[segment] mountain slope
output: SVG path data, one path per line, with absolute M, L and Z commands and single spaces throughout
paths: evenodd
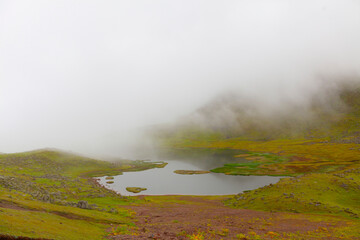
M 194 148 L 217 149 L 238 149 L 250 153 L 245 156 L 239 156 L 239 163 L 218 168 L 212 171 L 229 174 L 256 175 L 282 175 L 295 176 L 311 172 L 328 172 L 360 166 L 360 86 L 355 84 L 338 87 L 310 97 L 307 106 L 300 109 L 300 105 L 291 105 L 277 110 L 276 114 L 272 111 L 263 111 L 259 106 L 234 95 L 228 95 L 215 100 L 197 111 L 189 117 L 174 125 L 157 129 L 153 132 L 153 136 L 157 141 L 159 148 Z M 227 121 L 218 120 L 228 117 Z
M 284 101 L 275 106 L 266 104 L 266 103 L 243 97 L 233 93 L 228 93 L 220 96 L 188 116 L 169 126 L 161 126 L 151 133 L 156 137 L 165 141 L 206 140 L 236 138 L 247 140 L 302 139 L 329 138 L 330 141 L 351 142 L 355 143 L 360 142 L 360 86 L 357 84 L 352 84 L 339 87 L 328 89 L 316 94 L 309 96 L 306 100 L 298 101 Z
M 103 239 L 112 234 L 128 234 L 134 225 L 131 219 L 131 213 L 126 209 L 119 207 L 137 200 L 133 198 L 128 198 L 102 187 L 90 177 L 120 174 L 125 171 L 135 171 L 159 166 L 150 162 L 136 162 L 124 160 L 114 163 L 92 159 L 64 152 L 51 150 L 38 150 L 30 152 L 0 155 L 0 238 L 8 239 L 4 236 L 9 234 L 9 239 L 16 239 L 10 236 L 23 236 L 35 238 L 67 240 L 72 239 L 80 240 L 97 239 Z

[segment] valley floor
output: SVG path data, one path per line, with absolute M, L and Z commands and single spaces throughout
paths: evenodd
M 354 222 L 342 217 L 332 217 L 328 215 L 276 212 L 268 212 L 244 209 L 236 209 L 224 206 L 223 201 L 226 197 L 172 196 L 146 196 L 141 199 L 146 200 L 146 204 L 139 204 L 125 207 L 135 213 L 137 229 L 132 235 L 119 235 L 113 234 L 109 239 L 203 239 L 316 239 L 360 239 L 353 236 L 347 236 L 341 233 L 347 229 L 360 227 L 360 222 Z
M 26 153 L 0 155 L 0 239 L 54 239 L 58 240 L 141 239 L 188 239 L 192 240 L 211 239 L 354 239 L 360 239 L 360 180 L 358 160 L 335 171 L 309 173 L 290 178 L 283 178 L 278 183 L 254 190 L 231 196 L 150 196 L 124 197 L 100 186 L 90 177 L 120 174 L 125 171 L 134 171 L 165 166 L 148 162 L 134 162 L 125 161 L 114 164 L 81 157 L 65 153 L 52 151 L 35 151 Z M 270 160 L 277 164 L 281 164 L 278 156 L 260 154 L 253 161 L 269 164 Z M 234 166 L 242 171 L 244 166 Z M 255 169 L 248 165 L 250 170 Z

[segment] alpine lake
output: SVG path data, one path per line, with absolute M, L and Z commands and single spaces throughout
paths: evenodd
M 281 177 L 275 176 L 252 176 L 228 175 L 210 172 L 210 170 L 224 165 L 230 163 L 237 163 L 247 161 L 247 160 L 235 156 L 244 152 L 237 150 L 217 150 L 201 149 L 195 150 L 183 149 L 164 151 L 164 152 L 153 157 L 148 161 L 167 162 L 166 166 L 162 168 L 155 168 L 137 172 L 125 172 L 121 175 L 113 176 L 106 176 L 97 178 L 100 184 L 125 196 L 146 195 L 230 195 L 240 193 L 247 190 L 255 189 L 278 182 Z

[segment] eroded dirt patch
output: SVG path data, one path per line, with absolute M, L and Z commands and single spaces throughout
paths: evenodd
M 268 236 L 260 239 L 272 239 L 272 233 L 276 234 L 283 233 L 292 233 L 296 232 L 301 233 L 321 231 L 325 231 L 329 233 L 327 238 L 321 239 L 336 239 L 331 237 L 332 228 L 344 224 L 341 222 L 334 222 L 314 221 L 304 214 L 282 213 L 275 213 L 258 211 L 243 209 L 234 209 L 223 206 L 221 200 L 213 200 L 199 197 L 183 196 L 178 198 L 180 203 L 173 202 L 161 203 L 150 203 L 138 206 L 129 206 L 128 208 L 136 212 L 137 223 L 138 231 L 134 235 L 110 236 L 109 239 L 189 239 L 189 235 L 197 234 L 201 232 L 205 239 L 240 239 L 241 234 L 251 235 Z
M 3 240 L 52 240 L 50 239 L 40 238 L 36 238 L 24 237 L 18 236 L 4 235 L 0 234 L 0 239 Z
M 24 206 L 18 204 L 14 202 L 4 200 L 0 200 L 0 208 L 15 209 L 13 210 L 28 211 L 41 212 L 45 212 L 53 214 L 69 219 L 78 220 L 82 220 L 90 222 L 102 223 L 106 224 L 109 223 L 118 224 L 118 222 L 114 221 L 100 220 L 93 218 L 85 216 L 83 216 L 68 212 L 54 211 L 47 211 L 40 209 L 26 208 L 28 207 Z M 2 239 L 0 236 L 0 240 Z
M 0 200 L 0 208 L 5 208 L 17 210 L 28 211 L 36 211 L 36 210 L 24 207 L 13 202 L 4 200 Z

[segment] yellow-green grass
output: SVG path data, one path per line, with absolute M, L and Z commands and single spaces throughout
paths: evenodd
M 9 235 L 47 238 L 54 239 L 102 239 L 107 233 L 107 229 L 112 225 L 123 225 L 132 227 L 131 218 L 132 213 L 125 209 L 117 208 L 117 213 L 111 213 L 77 208 L 36 201 L 30 198 L 30 196 L 2 188 L 0 194 L 0 233 Z
M 289 158 L 282 157 L 275 154 L 263 153 L 256 153 L 248 152 L 250 153 L 237 155 L 235 157 L 241 158 L 243 160 L 248 160 L 244 162 L 244 161 L 236 163 L 228 163 L 223 165 L 225 166 L 210 170 L 216 173 L 224 173 L 228 175 L 274 175 L 283 175 L 287 174 L 290 175 L 291 173 L 282 171 L 284 169 L 279 167 L 275 168 L 274 167 L 275 164 L 285 166 L 284 163 L 289 161 Z
M 40 176 L 44 174 L 56 174 L 61 173 L 61 175 L 69 177 L 94 176 L 114 175 L 118 175 L 125 171 L 139 171 L 156 167 L 164 167 L 167 163 L 159 163 L 143 161 L 131 161 L 125 160 L 114 162 L 102 161 L 67 153 L 65 152 L 45 150 L 39 150 L 30 152 L 11 154 L 0 154 L 0 164 L 8 170 L 15 174 L 25 174 L 33 176 Z
M 102 239 L 109 234 L 112 234 L 110 227 L 120 228 L 125 232 L 132 228 L 132 213 L 120 206 L 140 201 L 131 197 L 124 197 L 97 184 L 91 177 L 96 176 L 105 176 L 119 174 L 125 171 L 137 171 L 157 167 L 163 167 L 167 164 L 139 161 L 119 161 L 114 163 L 96 160 L 57 151 L 40 150 L 31 152 L 12 154 L 0 154 L 0 234 L 5 234 L 17 236 L 58 239 Z M 78 208 L 81 201 L 86 201 L 86 209 Z
M 247 141 L 235 138 L 233 139 L 223 139 L 215 141 L 193 141 L 185 143 L 184 142 L 172 145 L 167 145 L 167 147 L 174 148 L 212 149 L 236 149 L 244 151 L 248 151 L 254 156 L 258 155 L 262 158 L 250 158 L 248 163 L 240 163 L 238 166 L 234 165 L 228 165 L 226 169 L 219 170 L 214 172 L 222 172 L 231 174 L 256 175 L 283 175 L 294 176 L 311 172 L 327 172 L 349 168 L 356 166 L 360 166 L 360 144 L 350 143 L 336 143 L 328 142 L 328 139 L 323 139 L 309 140 L 303 139 L 295 140 L 287 139 L 267 141 Z
M 238 154 L 239 164 L 227 164 L 211 171 L 228 174 L 253 175 L 275 175 L 294 176 L 294 178 L 282 178 L 279 183 L 254 190 L 248 191 L 224 201 L 227 206 L 238 208 L 244 208 L 265 211 L 305 213 L 311 218 L 334 216 L 347 222 L 346 226 L 335 228 L 331 235 L 320 230 L 303 234 L 295 233 L 283 233 L 273 239 L 320 239 L 328 237 L 333 237 L 337 239 L 357 239 L 360 235 L 359 229 L 360 223 L 360 144 L 354 143 L 335 142 L 332 138 L 310 139 L 281 139 L 266 141 L 252 141 L 241 138 L 224 139 L 220 138 L 216 140 L 195 139 L 183 141 L 179 140 L 173 142 L 167 141 L 163 146 L 176 149 L 186 148 L 204 151 L 210 151 L 224 149 L 238 150 L 244 154 Z M 248 234 L 247 239 L 256 239 L 253 235 Z M 259 239 L 272 237 L 271 236 L 259 236 Z
M 186 195 L 188 196 L 184 197 L 181 195 L 147 195 L 145 196 L 141 196 L 141 197 L 143 201 L 142 201 L 131 203 L 131 205 L 153 204 L 159 205 L 178 204 L 202 204 L 201 201 L 192 201 L 191 198 L 192 197 L 195 199 L 213 200 L 217 200 L 220 201 L 228 199 L 234 195 L 214 195 L 208 196 L 198 195 L 200 196 L 194 195 Z
M 60 239 L 66 240 L 67 239 L 103 239 L 107 227 L 104 224 L 78 220 L 67 219 L 67 218 L 45 212 L 38 212 L 22 211 L 10 209 L 1 209 L 0 214 L 1 217 L 0 232 L 4 234 L 19 236 L 25 236 L 37 238 Z
M 360 221 L 349 221 L 348 219 L 341 217 L 334 217 L 322 215 L 312 214 L 300 214 L 296 215 L 292 214 L 286 214 L 282 213 L 280 218 L 278 215 L 271 218 L 266 219 L 258 218 L 254 218 L 246 222 L 253 224 L 257 226 L 261 226 L 262 233 L 257 233 L 251 229 L 246 233 L 241 233 L 236 235 L 237 239 L 251 239 L 255 240 L 270 239 L 294 240 L 315 239 L 345 239 L 349 240 L 358 239 L 360 231 Z M 326 227 L 319 227 L 313 230 L 304 232 L 294 231 L 277 231 L 271 230 L 273 223 L 281 219 L 283 221 L 298 219 L 306 220 L 316 224 L 320 222 L 326 222 Z
M 328 214 L 345 216 L 356 219 L 360 219 L 360 192 L 360 168 L 356 168 L 332 174 L 326 173 L 318 173 L 308 174 L 300 177 L 292 178 L 283 178 L 276 184 L 267 186 L 254 190 L 245 192 L 234 197 L 226 201 L 229 206 L 270 211 L 279 211 Z
M 179 174 L 186 175 L 201 174 L 205 174 L 210 173 L 210 171 L 194 170 L 175 170 L 174 173 Z
M 284 178 L 279 183 L 266 187 L 244 193 L 241 198 L 238 196 L 227 203 L 233 206 L 261 210 L 318 213 L 347 216 L 353 218 L 358 218 L 360 214 L 360 182 L 358 169 L 360 168 L 360 145 L 352 143 L 336 143 L 326 142 L 326 139 L 308 140 L 292 140 L 288 139 L 268 141 L 247 141 L 235 139 L 213 141 L 194 141 L 188 145 L 183 144 L 174 146 L 178 148 L 182 147 L 206 149 L 237 149 L 250 152 L 237 156 L 248 160 L 234 164 L 227 164 L 223 167 L 211 171 L 229 174 L 256 175 L 279 175 L 298 176 L 294 178 Z
M 148 188 L 134 187 L 126 187 L 126 190 L 129 192 L 135 193 L 139 193 L 143 191 L 146 191 L 147 189 Z
M 360 161 L 360 89 L 341 92 L 340 98 L 348 107 L 333 115 L 326 114 L 321 108 L 313 110 L 319 117 L 314 121 L 301 121 L 289 124 L 280 125 L 273 122 L 274 128 L 255 128 L 257 120 L 266 125 L 271 119 L 247 119 L 240 115 L 238 117 L 241 126 L 242 121 L 250 120 L 249 128 L 222 130 L 183 124 L 177 128 L 161 130 L 154 134 L 161 147 L 167 149 L 198 149 L 202 152 L 226 149 L 237 150 L 245 154 L 239 154 L 239 160 L 236 164 L 232 161 L 219 168 L 211 170 L 214 172 L 237 175 L 273 175 L 294 176 L 294 178 L 283 178 L 279 183 L 251 191 L 248 191 L 224 202 L 231 207 L 270 211 L 293 212 L 307 213 L 310 217 L 325 217 L 330 215 L 346 219 L 350 225 L 337 229 L 332 237 L 339 239 L 358 239 L 360 235 L 359 228 L 360 204 L 360 181 L 359 177 Z M 304 237 L 291 232 L 286 236 L 278 236 L 277 239 L 312 239 L 327 237 L 325 233 L 313 232 Z M 245 236 L 251 239 L 257 239 L 252 236 Z M 250 122 L 254 120 L 255 125 Z
M 271 118 L 248 118 L 240 114 L 238 118 L 241 131 L 234 126 L 225 131 L 208 127 L 184 124 L 172 129 L 166 129 L 160 130 L 154 134 L 162 147 L 177 148 L 228 149 L 236 149 L 256 153 L 266 154 L 270 153 L 279 158 L 283 158 L 282 162 L 267 157 L 262 159 L 253 159 L 251 165 L 243 163 L 237 166 L 226 166 L 215 171 L 231 174 L 274 175 L 287 175 L 294 176 L 311 172 L 327 172 L 345 169 L 349 167 L 360 166 L 360 87 L 355 86 L 339 88 L 338 97 L 329 102 L 326 106 L 315 101 L 311 110 L 318 117 L 304 121 L 294 118 L 292 124 L 286 124 L 286 120 L 280 119 L 270 124 L 268 128 L 256 127 L 250 124 L 248 128 L 242 126 L 243 121 L 254 123 L 262 122 L 264 126 L 269 121 L 275 121 Z M 327 111 L 330 107 L 334 107 L 333 111 Z M 344 106 L 335 111 L 340 104 Z M 285 121 L 283 125 L 281 121 Z

